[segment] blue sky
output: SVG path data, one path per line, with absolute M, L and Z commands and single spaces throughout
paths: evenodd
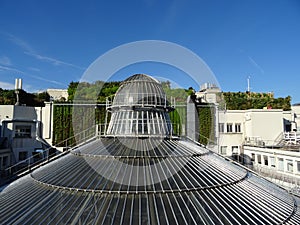
M 275 97 L 281 97 L 292 96 L 292 103 L 300 103 L 300 2 L 296 0 L 253 0 L 249 1 L 231 0 L 210 1 L 168 0 L 164 1 L 158 0 L 100 1 L 93 0 L 75 1 L 52 0 L 48 1 L 32 1 L 0 0 L 0 87 L 7 89 L 13 88 L 14 78 L 23 78 L 24 89 L 31 92 L 51 88 L 66 88 L 71 81 L 78 81 L 91 63 L 104 53 L 118 46 L 131 42 L 145 40 L 161 40 L 175 43 L 191 50 L 204 60 L 213 72 L 223 91 L 245 91 L 247 87 L 247 79 L 250 75 L 251 92 L 274 92 Z M 120 79 L 137 72 L 158 76 L 168 74 L 185 88 L 192 86 L 197 89 L 197 85 L 182 77 L 176 69 L 165 66 L 149 64 L 131 66 L 120 71 Z

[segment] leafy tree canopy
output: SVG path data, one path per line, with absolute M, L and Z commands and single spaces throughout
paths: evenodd
M 47 92 L 35 93 L 27 93 L 26 91 L 22 90 L 20 90 L 19 93 L 19 98 L 20 104 L 28 106 L 44 106 L 44 102 L 50 100 L 50 97 L 48 93 Z M 7 90 L 0 88 L 0 104 L 3 105 L 13 105 L 15 104 L 17 100 L 15 92 L 15 90 Z
M 252 93 L 244 92 L 222 92 L 223 96 L 226 103 L 226 108 L 230 110 L 230 109 L 235 110 L 258 109 L 269 108 L 277 109 L 290 110 L 291 108 L 291 98 L 292 97 L 288 96 L 284 98 L 280 97 L 275 99 L 273 93 L 256 93 L 250 92 Z
M 121 81 L 113 81 L 109 82 L 97 81 L 93 83 L 83 82 L 70 82 L 68 89 L 69 98 L 68 100 L 72 101 L 75 99 L 81 101 L 95 101 L 95 97 L 98 96 L 97 99 L 98 102 L 101 103 L 105 102 L 107 97 L 114 95 L 117 91 L 121 84 Z M 162 86 L 168 98 L 172 97 L 176 99 L 176 104 L 181 103 L 185 103 L 187 96 L 195 92 L 191 87 L 189 89 L 175 88 L 171 88 L 171 84 L 168 80 L 164 82 L 162 82 Z

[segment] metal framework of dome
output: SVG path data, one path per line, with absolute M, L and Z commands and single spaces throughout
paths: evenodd
M 95 139 L 80 147 L 75 148 L 68 154 L 40 168 L 12 183 L 0 195 L 0 224 L 132 224 L 136 225 L 149 224 L 299 224 L 300 218 L 299 199 L 274 184 L 231 162 L 198 144 L 184 140 L 173 139 L 167 136 L 162 139 L 148 132 L 148 137 L 131 136 L 119 137 L 114 137 L 122 131 L 110 131 L 114 135 Z M 149 83 L 153 88 L 153 93 L 161 93 L 160 97 L 164 96 L 162 91 L 154 91 L 156 81 L 146 75 L 136 75 L 126 80 L 117 94 L 128 93 L 126 85 L 131 85 L 136 88 L 136 84 L 142 82 Z M 126 101 L 126 97 L 119 95 L 121 101 L 113 103 L 110 109 L 112 114 L 124 110 L 135 110 L 136 104 L 134 108 L 128 105 L 124 107 L 119 103 Z M 162 105 L 160 111 L 167 112 L 169 108 Z M 158 111 L 154 104 L 154 109 L 149 107 L 149 111 Z M 117 122 L 112 122 L 110 126 L 118 126 Z M 142 107 L 144 113 L 147 107 Z M 118 95 L 114 99 L 118 101 Z
M 113 136 L 159 136 L 163 137 L 172 135 L 172 129 L 168 112 L 174 110 L 170 105 L 160 83 L 153 78 L 143 74 L 137 74 L 130 77 L 124 81 L 118 90 L 113 100 L 113 104 L 106 108 L 112 113 L 110 122 L 106 134 Z

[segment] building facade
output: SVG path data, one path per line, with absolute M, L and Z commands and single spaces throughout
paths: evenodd
M 292 111 L 287 113 L 282 110 L 278 109 L 251 109 L 249 110 L 231 110 L 219 111 L 217 116 L 219 117 L 219 126 L 218 124 L 219 138 L 218 142 L 219 148 L 219 152 L 223 155 L 230 156 L 234 154 L 241 154 L 242 146 L 245 144 L 249 144 L 265 146 L 279 144 L 279 143 L 284 132 L 290 132 L 290 125 L 292 121 L 287 121 L 286 117 L 290 116 L 291 118 Z
M 40 159 L 45 156 L 44 150 L 50 147 L 51 139 L 51 105 L 47 103 L 46 107 L 34 107 L 10 105 L 1 105 L 0 108 L 0 168 L 3 170 L 8 167 L 15 164 L 24 162 L 24 164 L 33 162 Z
M 47 93 L 48 93 L 52 101 L 53 100 L 61 100 L 59 101 L 64 100 L 64 101 L 68 100 L 68 93 L 67 89 L 47 89 Z
M 235 110 L 219 111 L 219 129 L 218 152 L 224 156 L 231 157 L 259 172 L 269 177 L 279 180 L 287 180 L 287 182 L 300 184 L 298 179 L 300 174 L 300 135 L 299 128 L 300 124 L 298 118 L 300 117 L 299 112 L 299 106 L 293 106 L 291 111 L 286 111 L 275 109 L 262 109 L 240 110 Z
M 206 103 L 214 104 L 216 107 L 215 122 L 216 120 L 215 132 L 217 140 L 216 145 L 211 147 L 211 149 L 226 157 L 230 157 L 268 176 L 276 177 L 277 180 L 283 178 L 295 182 L 294 178 L 299 179 L 300 171 L 300 104 L 293 105 L 289 111 L 284 111 L 280 109 L 272 109 L 267 107 L 263 109 L 235 110 L 226 110 L 226 107 L 220 107 L 225 104 L 220 101 L 221 91 L 213 85 L 205 84 L 196 95 L 199 101 Z

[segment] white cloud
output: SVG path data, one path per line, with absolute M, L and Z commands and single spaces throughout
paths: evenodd
M 39 60 L 43 61 L 48 62 L 56 66 L 63 65 L 68 66 L 79 69 L 84 70 L 85 70 L 85 68 L 77 66 L 73 64 L 69 63 L 53 58 L 45 56 L 40 55 L 36 53 L 30 52 L 23 52 L 26 54 L 30 56 L 32 56 Z
M 0 81 L 0 88 L 5 89 L 14 89 L 14 84 L 9 83 Z
M 16 73 L 25 75 L 33 78 L 39 80 L 58 85 L 64 86 L 64 84 L 60 82 L 54 80 L 50 80 L 42 77 L 41 76 L 37 76 L 29 74 L 14 68 L 10 67 L 2 66 L 0 64 L 0 71 L 8 71 Z
M 39 54 L 34 48 L 25 41 L 11 34 L 7 33 L 6 34 L 7 36 L 10 41 L 24 50 L 24 53 L 37 59 L 43 61 L 50 63 L 53 65 L 58 66 L 62 65 L 71 67 L 76 68 L 82 70 L 83 70 L 87 69 L 67 62 L 50 57 Z
M 34 50 L 28 43 L 21 39 L 9 33 L 6 33 L 6 36 L 7 34 L 9 40 L 16 45 L 20 47 L 24 50 L 30 52 L 35 52 Z
M 4 66 L 11 66 L 12 64 L 11 60 L 6 56 L 1 56 L 0 59 L 0 64 Z
M 13 67 L 3 66 L 0 65 L 0 71 L 9 71 L 17 73 L 25 74 L 26 73 L 22 71 L 14 68 Z
M 251 65 L 253 65 L 263 74 L 264 74 L 264 70 L 260 67 L 252 57 L 248 56 L 249 61 L 253 64 Z
M 45 81 L 51 83 L 53 83 L 57 85 L 61 85 L 64 86 L 64 84 L 60 82 L 52 80 L 47 79 L 40 76 L 28 75 L 31 77 L 35 79 L 42 80 L 40 81 Z

